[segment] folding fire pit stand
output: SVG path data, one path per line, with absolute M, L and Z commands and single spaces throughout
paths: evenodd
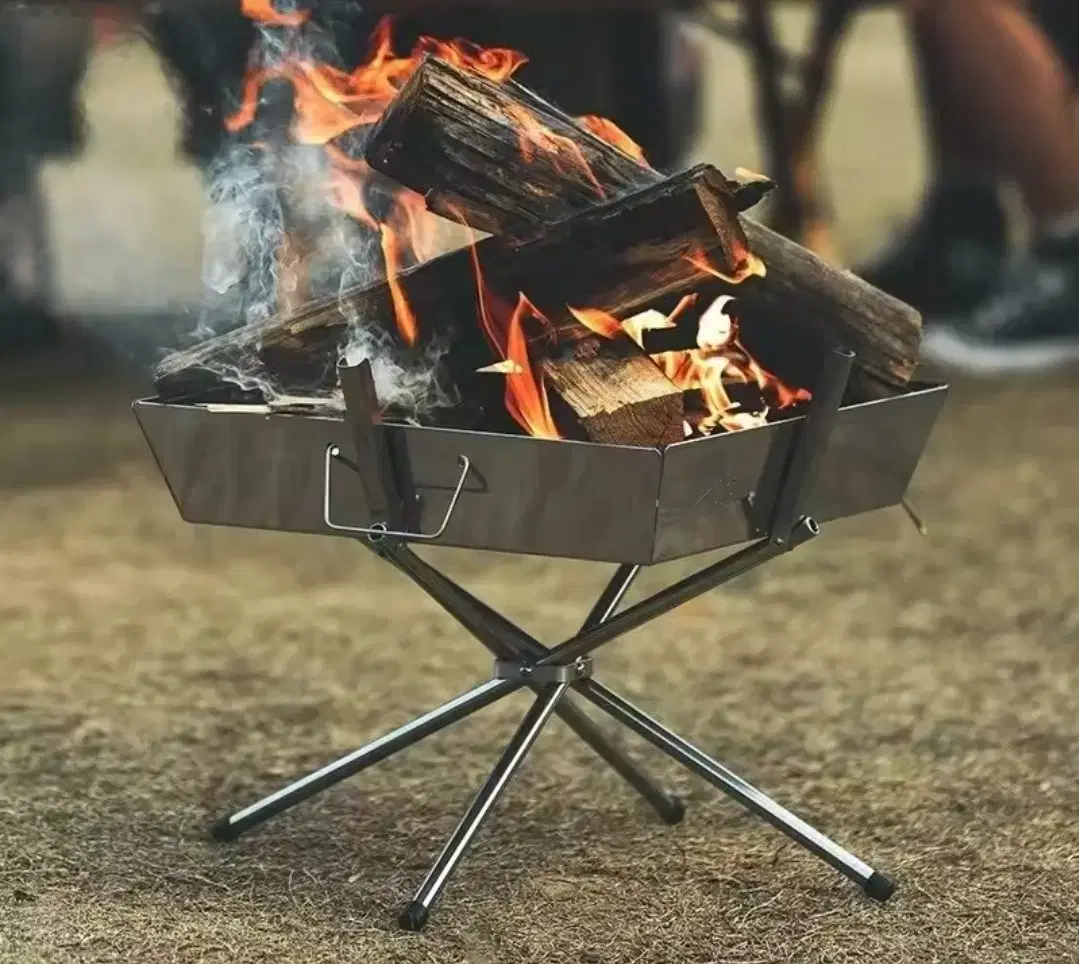
M 620 565 L 576 636 L 549 649 L 415 555 L 406 543 L 436 540 L 450 522 L 472 465 L 462 456 L 461 474 L 441 528 L 426 535 L 397 528 L 407 512 L 393 472 L 394 454 L 379 420 L 367 366 L 341 369 L 348 418 L 359 458 L 354 467 L 361 475 L 369 505 L 387 520 L 364 528 L 339 526 L 331 521 L 330 465 L 343 457 L 336 445 L 327 448 L 324 515 L 328 527 L 347 530 L 362 538 L 373 551 L 417 584 L 495 656 L 494 678 L 367 745 L 218 822 L 212 831 L 218 840 L 230 840 L 275 815 L 526 686 L 537 697 L 408 907 L 398 917 L 402 929 L 420 930 L 465 851 L 552 715 L 557 715 L 655 808 L 665 822 L 676 825 L 685 814 L 682 802 L 662 789 L 594 725 L 573 701 L 571 690 L 760 816 L 862 887 L 870 898 L 884 903 L 894 892 L 895 884 L 726 768 L 593 678 L 592 652 L 602 646 L 702 594 L 808 541 L 821 531 L 803 510 L 848 383 L 853 357 L 848 351 L 830 352 L 807 415 L 796 439 L 779 488 L 768 536 L 618 614 L 618 606 L 642 566 Z

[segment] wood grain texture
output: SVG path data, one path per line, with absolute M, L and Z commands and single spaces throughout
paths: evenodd
M 472 227 L 498 236 L 514 246 L 535 238 L 556 222 L 664 180 L 644 162 L 617 149 L 553 105 L 512 80 L 498 83 L 429 55 L 425 57 L 366 139 L 364 157 L 372 168 L 424 194 L 428 209 L 449 218 L 464 218 Z M 738 205 L 727 181 L 717 170 L 702 198 L 717 238 L 709 247 L 718 250 L 724 271 L 734 274 L 747 257 L 747 243 L 737 220 Z
M 611 444 L 659 447 L 683 440 L 684 395 L 651 360 L 643 356 L 640 348 L 626 336 L 609 339 L 594 335 L 569 343 L 562 343 L 552 355 L 543 358 L 538 365 L 549 391 L 572 411 L 574 420 L 587 440 Z
M 758 320 L 778 328 L 795 326 L 814 333 L 826 347 L 843 347 L 855 352 L 855 364 L 864 377 L 858 380 L 863 397 L 885 397 L 906 386 L 915 372 L 920 348 L 922 320 L 916 309 L 881 291 L 851 272 L 837 268 L 810 251 L 746 215 L 740 218 L 751 248 L 764 262 L 768 270 L 766 278 L 751 278 L 737 288 L 739 311 L 746 327 Z

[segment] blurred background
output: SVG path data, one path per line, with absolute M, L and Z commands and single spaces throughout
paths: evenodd
M 196 166 L 182 159 L 178 147 L 183 136 L 183 103 L 162 70 L 162 61 L 148 44 L 126 33 L 102 33 L 80 89 L 86 124 L 86 147 L 75 161 L 49 163 L 44 175 L 59 304 L 64 314 L 179 312 L 191 308 L 201 298 L 201 232 L 203 200 Z M 924 165 L 914 79 L 898 15 L 874 13 L 857 18 L 850 48 L 841 55 L 824 148 L 824 169 L 835 211 L 839 243 L 849 257 L 884 240 L 892 223 L 906 215 L 921 195 Z M 699 118 L 680 118 L 678 141 L 689 149 L 685 160 L 708 160 L 731 172 L 737 165 L 763 171 L 766 166 L 755 123 L 753 81 L 740 49 L 704 30 L 690 28 L 704 59 Z M 784 37 L 793 43 L 804 39 L 811 20 L 803 11 L 791 10 L 778 21 Z M 684 110 L 685 88 L 668 85 L 663 98 L 666 111 Z M 874 128 L 866 128 L 872 116 L 880 118 Z
M 39 176 L 46 217 L 13 190 L 0 217 L 9 265 L 28 297 L 9 300 L 0 367 L 0 906 L 0 961 L 108 960 L 607 961 L 1041 961 L 1058 963 L 1073 955 L 1079 868 L 1076 678 L 1079 456 L 1072 371 L 960 377 L 909 494 L 930 528 L 923 540 L 897 509 L 844 522 L 763 573 L 693 604 L 602 654 L 604 675 L 838 839 L 895 872 L 905 888 L 887 911 L 867 906 L 818 865 L 682 774 L 666 773 L 691 802 L 691 819 L 671 834 L 557 730 L 544 739 L 450 894 L 422 948 L 384 926 L 423 872 L 496 754 L 520 707 L 500 706 L 339 789 L 229 850 L 203 840 L 209 819 L 460 691 L 487 672 L 485 660 L 436 609 L 372 558 L 332 539 L 196 529 L 181 522 L 128 409 L 132 397 L 149 391 L 151 361 L 199 318 L 204 201 L 189 103 L 143 35 L 106 18 L 83 25 L 94 34 L 75 115 L 44 132 L 10 120 L 2 146 L 10 184 L 28 177 L 18 137 L 54 140 Z M 925 136 L 912 50 L 900 11 L 879 6 L 854 18 L 837 53 L 817 162 L 832 233 L 812 237 L 845 265 L 869 257 L 920 211 L 935 167 Z M 666 115 L 652 155 L 771 172 L 752 60 L 741 46 L 697 24 L 673 35 L 650 97 Z M 581 616 L 607 575 L 582 564 L 443 552 L 437 561 L 541 637 L 561 638 Z M 32 65 L 66 43 L 53 20 L 42 45 L 15 26 L 9 4 L 0 13 L 6 98 L 42 105 Z M 813 25 L 811 5 L 788 4 L 775 17 L 783 44 L 804 49 Z M 587 93 L 565 49 L 540 83 L 579 98 Z M 687 570 L 676 564 L 645 576 L 652 589 Z M 567 108 L 617 114 L 606 101 Z

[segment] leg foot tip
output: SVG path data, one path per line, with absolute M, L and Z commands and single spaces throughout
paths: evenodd
M 680 797 L 671 795 L 669 799 L 669 805 L 660 812 L 661 817 L 665 823 L 672 826 L 680 824 L 684 819 L 686 812 L 686 807 L 684 802 Z
M 864 886 L 864 890 L 867 896 L 878 903 L 886 903 L 893 895 L 897 888 L 896 883 L 888 877 L 878 872 L 874 872 L 866 882 Z
M 412 903 L 398 916 L 398 924 L 402 930 L 412 932 L 420 932 L 425 926 L 429 916 L 429 908 L 419 903 Z
M 219 820 L 213 824 L 210 832 L 213 839 L 220 842 L 229 842 L 236 839 L 242 831 L 242 827 L 226 817 Z

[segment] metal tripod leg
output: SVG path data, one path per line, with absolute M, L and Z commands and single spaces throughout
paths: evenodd
M 448 880 L 490 811 L 505 789 L 568 688 L 569 683 L 558 683 L 545 687 L 525 716 L 498 762 L 472 802 L 410 904 L 399 917 L 399 924 L 403 929 L 413 931 L 422 929 L 426 922 L 431 908 L 437 901 Z
M 610 716 L 755 813 L 861 886 L 870 898 L 883 902 L 893 894 L 895 886 L 890 880 L 819 832 L 734 773 L 595 680 L 585 679 L 573 683 L 572 688 Z M 630 567 L 621 567 L 587 622 L 582 635 L 606 626 L 624 593 L 615 590 L 620 578 L 631 579 Z M 576 644 L 572 640 L 552 650 L 519 632 L 513 644 L 541 665 L 550 662 L 555 653 L 574 649 Z M 813 534 L 813 529 L 802 526 L 794 532 L 793 545 Z M 742 571 L 754 564 L 751 556 L 741 562 L 733 558 L 732 571 Z M 647 606 L 647 601 L 634 609 Z M 693 576 L 684 583 L 695 581 Z
M 275 792 L 216 823 L 210 832 L 217 840 L 230 841 L 270 818 L 410 746 L 526 685 L 522 680 L 492 680 Z M 478 617 L 495 613 L 406 549 L 400 553 L 380 552 L 414 580 L 483 642 L 491 638 L 503 639 Z M 567 707 L 576 732 L 629 782 L 641 792 L 667 822 L 676 824 L 685 812 L 680 801 L 666 794 L 607 738 L 579 708 Z M 637 567 L 621 567 L 598 601 L 585 625 L 598 624 L 617 604 L 636 575 Z M 467 612 L 467 606 L 454 599 L 454 592 L 476 605 L 476 614 Z
M 523 684 L 510 680 L 491 680 L 427 713 L 235 813 L 217 822 L 211 830 L 217 840 L 229 841 L 271 817 L 414 744 L 521 688 Z
M 685 814 L 685 806 L 681 798 L 664 790 L 576 705 L 569 703 L 568 696 L 556 711 L 560 719 L 605 762 L 649 803 L 666 824 L 675 825 L 681 822 Z
M 889 878 L 874 869 L 774 801 L 762 792 L 642 711 L 594 680 L 583 680 L 576 685 L 580 693 L 598 707 L 684 766 L 770 823 L 786 835 L 862 887 L 869 898 L 884 903 L 894 893 L 895 885 Z
M 514 657 L 532 659 L 546 655 L 549 650 L 524 634 L 498 613 L 416 555 L 406 545 L 388 545 L 380 543 L 370 547 L 421 588 L 491 652 L 498 658 Z M 659 784 L 576 705 L 567 698 L 559 703 L 555 712 L 563 722 L 650 804 L 664 822 L 674 826 L 684 818 L 685 806 L 679 798 L 665 791 Z M 596 628 L 612 616 L 640 570 L 641 566 L 623 565 L 618 568 L 600 595 L 581 628 L 582 634 Z
M 685 806 L 681 798 L 666 791 L 616 743 L 596 725 L 572 699 L 571 694 L 567 694 L 556 707 L 555 713 L 572 731 L 650 804 L 664 822 L 672 826 L 680 823 L 685 815 Z M 614 574 L 583 623 L 580 632 L 586 632 L 601 624 L 613 614 L 639 572 L 641 566 L 623 565 Z M 550 651 L 544 646 L 529 646 L 516 639 L 510 640 L 507 633 L 506 648 L 512 648 L 518 657 L 535 659 L 544 656 Z

